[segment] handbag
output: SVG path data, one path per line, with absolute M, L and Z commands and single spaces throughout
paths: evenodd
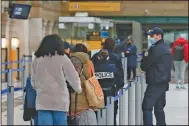
M 84 83 L 87 98 L 90 106 L 94 108 L 104 108 L 105 104 L 104 106 L 104 95 L 101 87 L 95 75 L 92 63 L 93 62 L 89 61 L 89 70 L 91 74 L 91 77 L 88 79 L 86 79 L 85 84 Z
M 78 95 L 76 92 L 75 97 L 75 109 L 74 107 L 75 111 L 74 109 L 74 115 L 71 114 L 71 106 L 72 108 L 71 101 L 71 91 L 69 91 L 70 97 L 70 101 L 69 112 L 69 116 L 67 116 L 67 121 L 68 125 L 78 125 L 77 114 L 77 105 Z
M 29 121 L 33 119 L 31 118 L 37 116 L 37 112 L 35 107 L 36 95 L 36 91 L 32 88 L 31 83 L 31 77 L 28 77 L 26 82 L 26 86 L 24 90 L 25 94 L 24 107 L 23 116 L 23 120 L 25 121 Z

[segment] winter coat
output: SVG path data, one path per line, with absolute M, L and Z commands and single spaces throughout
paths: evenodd
M 81 112 L 87 109 L 90 109 L 91 107 L 90 108 L 88 100 L 87 98 L 84 83 L 85 85 L 86 80 L 88 80 L 91 76 L 92 78 L 92 72 L 89 71 L 89 62 L 91 62 L 89 58 L 89 55 L 85 53 L 81 52 L 77 52 L 75 53 L 71 53 L 71 56 L 75 56 L 79 58 L 82 61 L 83 65 L 83 71 L 81 75 L 80 74 L 80 78 L 81 84 L 82 92 L 78 94 L 77 108 L 77 112 Z M 71 96 L 71 109 L 72 113 L 74 112 L 75 108 L 75 93 L 72 93 Z
M 128 51 L 130 52 L 125 54 L 125 55 L 127 58 L 127 66 L 131 68 L 136 68 L 137 66 L 137 47 L 136 46 L 132 44 L 133 45 L 127 45 L 127 47 L 126 47 L 124 52 Z
M 174 54 L 174 48 L 178 45 L 183 45 L 184 47 L 184 59 L 187 64 L 189 60 L 188 59 L 188 41 L 185 39 L 181 37 L 177 39 L 174 43 L 171 50 L 173 56 Z
M 36 91 L 37 95 L 36 100 L 36 110 L 44 110 L 61 111 L 68 112 L 69 108 L 69 94 L 66 81 L 67 80 L 71 86 L 75 91 L 79 93 L 82 91 L 81 86 L 81 84 L 79 76 L 69 58 L 65 55 L 61 56 L 62 55 L 56 55 L 51 57 L 49 56 L 35 58 L 32 63 L 32 70 L 31 74 L 32 86 Z

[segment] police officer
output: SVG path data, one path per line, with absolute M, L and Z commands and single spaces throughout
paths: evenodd
M 64 44 L 64 51 L 67 56 L 70 57 L 70 52 L 72 48 L 70 44 L 69 43 L 65 41 Z
M 115 54 L 114 55 L 113 50 L 115 46 L 115 40 L 112 38 L 107 38 L 104 43 L 103 48 L 100 52 L 96 53 L 92 58 L 92 61 L 94 65 L 96 75 L 103 90 L 105 98 L 105 105 L 106 103 L 107 96 L 113 96 L 117 95 L 117 91 L 124 86 L 124 76 L 121 59 Z M 116 125 L 116 118 L 118 107 L 118 101 L 115 101 L 114 104 L 114 125 Z
M 169 83 L 171 79 L 171 74 L 172 56 L 169 49 L 168 45 L 164 43 L 163 36 L 163 32 L 161 28 L 155 27 L 148 32 L 147 35 L 149 35 L 151 40 L 150 41 L 152 45 L 141 61 L 141 69 L 146 72 L 146 83 L 148 84 L 145 93 L 142 105 L 143 117 L 143 121 L 144 125 L 153 125 L 153 124 L 152 118 L 153 120 L 152 112 L 154 106 L 154 112 L 156 119 L 157 126 L 158 125 L 166 125 L 165 118 L 164 108 L 166 104 L 166 91 L 168 91 L 169 85 Z
M 133 41 L 133 40 L 132 36 L 128 36 L 127 46 L 124 50 L 125 55 L 127 58 L 127 80 L 130 80 L 131 78 L 131 72 L 133 72 L 133 76 L 132 80 L 135 80 L 136 75 L 137 61 L 137 48 Z

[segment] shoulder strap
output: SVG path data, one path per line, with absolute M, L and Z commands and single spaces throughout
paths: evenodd
M 88 63 L 89 67 L 89 71 L 90 77 L 94 76 L 94 72 L 95 74 L 94 69 L 92 62 L 92 61 L 89 60 Z
M 71 106 L 72 108 L 71 101 L 71 91 L 69 91 L 69 98 L 70 102 L 69 109 L 69 115 L 71 115 Z
M 78 97 L 78 93 L 76 93 L 75 96 L 75 108 L 74 113 L 76 116 L 77 112 L 77 105 Z
M 77 113 L 77 105 L 78 97 L 78 93 L 76 93 L 75 96 L 75 102 L 74 115 L 78 114 Z M 69 111 L 69 115 L 71 115 L 71 106 L 72 108 L 71 100 L 72 100 L 71 96 L 71 92 L 69 93 L 70 97 L 70 102 Z

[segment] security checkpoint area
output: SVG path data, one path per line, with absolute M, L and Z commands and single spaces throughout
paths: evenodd
M 118 100 L 119 102 L 119 107 L 118 112 L 117 121 L 119 125 L 142 125 L 142 111 L 141 106 L 146 86 L 145 79 L 145 74 L 142 72 L 138 73 L 136 80 L 131 81 L 127 81 L 126 73 L 127 59 L 123 57 L 122 62 L 124 67 L 125 75 L 125 86 L 119 92 L 117 96 L 113 97 L 108 97 L 108 104 L 102 109 L 97 110 L 97 119 L 99 125 L 113 125 L 114 111 L 114 106 L 113 101 Z M 23 60 L 19 61 L 22 67 L 18 69 L 9 69 L 1 72 L 4 74 L 8 74 L 8 82 L 4 84 L 4 88 L 1 92 L 2 96 L 2 125 L 29 125 L 31 122 L 23 122 L 23 109 L 24 95 L 23 88 L 26 83 L 26 79 L 25 72 L 27 68 L 31 62 L 31 56 L 23 56 Z M 174 124 L 183 125 L 187 125 L 187 108 L 188 110 L 187 103 L 187 90 L 181 91 L 177 91 L 174 86 L 170 86 L 170 91 L 167 92 L 167 105 L 165 108 L 165 113 L 167 113 L 166 117 L 168 125 L 176 125 Z M 21 71 L 21 82 L 14 82 L 12 74 L 17 71 Z M 10 62 L 13 63 L 15 62 Z M 155 124 L 155 119 L 154 122 Z
M 128 59 L 123 52 L 120 56 L 122 63 L 124 75 L 124 86 L 119 90 L 115 96 L 108 96 L 106 100 L 107 104 L 102 108 L 95 109 L 97 121 L 97 125 L 114 125 L 114 110 L 115 108 L 114 101 L 118 101 L 118 107 L 116 120 L 118 125 L 144 125 L 143 120 L 142 104 L 147 86 L 146 79 L 146 73 L 140 69 L 141 61 L 144 57 L 145 53 L 150 47 L 149 40 L 150 36 L 144 36 L 144 31 L 148 31 L 151 26 L 165 26 L 161 29 L 169 31 L 165 36 L 167 41 L 171 37 L 173 36 L 175 40 L 179 33 L 186 34 L 185 24 L 174 23 L 170 24 L 163 21 L 173 21 L 167 18 L 161 21 L 163 25 L 158 24 L 157 22 L 153 24 L 154 19 L 146 21 L 149 23 L 144 24 L 143 15 L 140 15 L 141 20 L 135 20 L 135 18 L 124 18 L 123 14 L 130 12 L 133 7 L 128 10 L 121 10 L 130 6 L 127 5 L 136 5 L 138 3 L 133 1 L 125 2 L 107 2 L 103 5 L 98 2 L 87 3 L 83 2 L 59 1 L 53 3 L 52 1 L 44 2 L 37 1 L 21 2 L 4 2 L 2 7 L 3 13 L 3 20 L 5 25 L 1 25 L 3 30 L 1 41 L 2 46 L 1 51 L 1 118 L 0 123 L 3 125 L 34 125 L 34 120 L 28 121 L 23 121 L 26 93 L 26 85 L 29 83 L 27 79 L 31 77 L 32 63 L 35 57 L 34 53 L 38 48 L 43 37 L 53 34 L 57 34 L 65 42 L 69 43 L 72 48 L 79 43 L 84 44 L 88 50 L 90 58 L 102 49 L 104 43 L 107 38 L 114 38 L 116 45 L 121 45 L 127 40 L 127 36 L 132 35 L 132 38 L 137 49 L 137 63 L 136 76 L 134 79 L 128 80 Z M 171 80 L 169 83 L 169 89 L 166 93 L 166 105 L 164 109 L 166 121 L 166 125 L 188 125 L 188 70 L 186 70 L 185 75 L 186 80 L 184 84 L 185 89 L 176 89 L 176 84 L 174 74 L 174 67 L 171 72 Z M 15 8 L 17 7 L 21 7 L 25 8 L 28 15 L 21 15 L 17 17 L 10 14 L 10 8 Z M 111 72 L 95 72 L 94 75 L 99 80 L 106 78 L 115 78 L 115 75 Z M 175 32 L 181 30 L 174 36 L 170 30 L 175 28 Z M 145 6 L 147 9 L 150 4 L 144 3 L 138 6 Z M 156 124 L 156 118 L 153 111 L 153 124 Z M 156 13 L 164 13 L 157 11 L 151 14 L 149 10 L 149 14 L 156 15 Z M 117 12 L 120 17 L 115 17 Z M 87 8 L 88 4 L 90 4 L 91 8 Z M 144 13 L 148 15 L 148 10 Z M 162 2 L 157 2 L 156 4 L 160 4 Z M 151 2 L 150 5 L 154 5 Z M 154 9 L 157 6 L 153 6 Z

